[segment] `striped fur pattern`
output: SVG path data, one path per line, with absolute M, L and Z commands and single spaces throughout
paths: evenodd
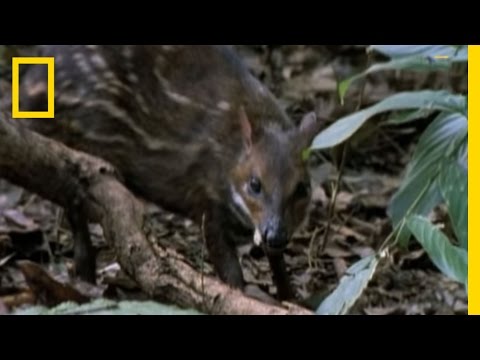
M 262 235 L 268 234 L 268 226 L 282 228 L 289 238 L 304 218 L 309 200 L 308 191 L 308 175 L 301 159 L 301 150 L 312 137 L 316 123 L 306 119 L 303 130 L 295 127 L 270 93 L 248 70 L 230 47 L 216 45 L 48 45 L 40 48 L 40 56 L 55 56 L 55 120 L 22 120 L 34 130 L 63 142 L 69 146 L 104 158 L 117 168 L 129 188 L 140 197 L 200 222 L 203 215 L 207 215 L 207 245 L 216 269 L 223 280 L 234 286 L 243 287 L 243 278 L 233 247 L 245 233 L 251 241 L 255 230 Z M 32 67 L 21 81 L 21 107 L 22 111 L 39 109 L 46 101 L 46 69 Z M 253 196 L 249 188 L 252 177 L 258 178 L 264 193 L 260 196 Z M 239 109 L 244 109 L 246 120 L 241 118 Z M 305 195 L 299 187 L 303 185 L 307 190 Z

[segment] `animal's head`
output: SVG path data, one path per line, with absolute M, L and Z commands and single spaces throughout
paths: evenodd
M 274 126 L 257 129 L 253 128 L 245 111 L 241 109 L 239 114 L 245 151 L 244 155 L 233 170 L 231 187 L 235 204 L 249 219 L 255 229 L 255 243 L 264 245 L 271 251 L 284 249 L 292 235 L 302 223 L 306 217 L 311 198 L 310 178 L 307 165 L 303 158 L 303 151 L 308 148 L 320 129 L 321 124 L 313 113 L 306 115 L 301 122 L 299 127 L 286 131 Z

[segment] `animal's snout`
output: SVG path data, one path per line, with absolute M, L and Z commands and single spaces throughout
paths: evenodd
M 273 219 L 268 221 L 265 227 L 263 228 L 262 235 L 264 243 L 270 248 L 275 249 L 283 249 L 287 246 L 288 242 L 288 233 L 285 227 L 281 223 L 278 219 Z

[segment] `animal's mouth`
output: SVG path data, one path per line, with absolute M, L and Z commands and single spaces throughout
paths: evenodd
M 276 254 L 283 253 L 287 247 L 288 246 L 288 242 L 276 243 L 268 243 L 262 236 L 260 231 L 257 227 L 255 230 L 254 239 L 254 244 L 259 247 L 262 247 L 266 253 L 274 255 Z

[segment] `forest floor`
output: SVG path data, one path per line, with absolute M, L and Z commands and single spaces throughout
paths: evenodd
M 286 261 L 296 289 L 304 299 L 308 298 L 316 304 L 336 287 L 347 269 L 358 260 L 375 252 L 391 231 L 387 210 L 390 199 L 399 186 L 421 130 L 428 124 L 427 120 L 390 128 L 372 125 L 351 146 L 346 157 L 335 208 L 325 249 L 321 252 L 328 221 L 327 211 L 332 194 L 332 184 L 337 177 L 335 160 L 339 156 L 329 152 L 319 154 L 322 164 L 312 171 L 314 206 L 307 224 L 295 236 L 287 250 Z M 342 79 L 366 67 L 367 59 L 364 46 L 309 46 L 294 45 L 269 48 L 262 46 L 239 46 L 238 49 L 255 75 L 265 82 L 296 121 L 303 113 L 313 110 L 332 121 L 399 91 L 426 88 L 463 90 L 464 84 L 442 74 L 427 75 L 404 73 L 384 73 L 370 77 L 365 84 L 356 84 L 348 94 L 344 105 L 340 105 L 337 93 L 337 79 Z M 68 281 L 73 256 L 71 234 L 59 208 L 39 197 L 0 179 L 0 312 L 8 312 L 19 306 L 30 306 L 27 286 L 22 270 L 15 261 L 28 259 L 39 264 L 57 279 Z M 462 286 L 448 279 L 437 270 L 423 250 L 413 241 L 408 249 L 395 249 L 381 264 L 367 288 L 350 313 L 377 315 L 404 314 L 467 314 L 467 296 Z M 157 238 L 165 245 L 172 247 L 184 255 L 193 266 L 207 274 L 215 275 L 201 240 L 200 229 L 190 221 L 152 206 L 150 215 L 155 218 Z M 98 291 L 113 299 L 145 299 L 146 295 L 141 293 L 135 283 L 122 273 L 113 253 L 107 248 L 100 227 L 92 224 L 91 228 L 94 244 L 98 250 Z M 259 250 L 248 246 L 239 250 L 246 280 L 274 293 L 267 260 Z M 7 85 L 0 80 L 0 98 Z

